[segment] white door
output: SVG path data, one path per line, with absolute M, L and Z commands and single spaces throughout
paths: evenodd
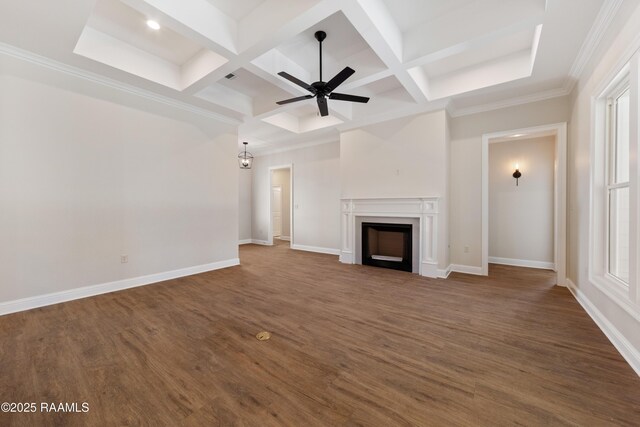
M 282 232 L 282 188 L 279 186 L 274 186 L 272 189 L 272 222 L 273 236 L 277 237 L 281 236 Z

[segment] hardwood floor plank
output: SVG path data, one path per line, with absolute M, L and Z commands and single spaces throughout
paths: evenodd
M 489 278 L 452 273 L 449 280 L 428 279 L 408 273 L 340 263 L 332 256 L 291 250 L 283 244 L 272 247 L 245 245 L 241 248 L 242 265 L 160 283 L 0 317 L 0 402 L 89 402 L 89 413 L 0 414 L 0 425 L 96 425 L 343 426 L 412 425 L 425 426 L 574 425 L 640 425 L 640 380 L 566 289 L 553 287 L 553 275 L 546 271 L 491 265 Z M 260 342 L 253 336 L 262 329 L 273 333 L 269 341 Z

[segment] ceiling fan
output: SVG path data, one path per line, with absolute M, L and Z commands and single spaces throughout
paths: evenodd
M 315 36 L 319 43 L 319 62 L 320 66 L 319 81 L 308 84 L 283 71 L 277 74 L 281 76 L 295 84 L 311 92 L 311 94 L 276 102 L 279 105 L 287 104 L 313 98 L 317 98 L 317 103 L 321 116 L 327 116 L 328 112 L 327 99 L 346 101 L 361 103 L 367 103 L 370 99 L 366 97 L 352 95 L 333 92 L 336 88 L 356 72 L 349 67 L 346 67 L 329 81 L 327 82 L 322 81 L 322 43 L 326 36 L 325 31 L 316 31 Z

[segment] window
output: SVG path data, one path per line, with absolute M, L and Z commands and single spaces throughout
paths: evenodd
M 638 159 L 640 148 L 640 99 L 640 52 L 632 54 L 629 62 L 618 70 L 615 76 L 603 81 L 594 94 L 593 103 L 593 120 L 590 165 L 590 198 L 589 259 L 588 272 L 590 282 L 630 313 L 640 314 L 640 212 L 640 165 Z
M 606 199 L 608 203 L 607 225 L 606 229 L 607 233 L 607 273 L 627 287 L 629 283 L 629 245 L 630 241 L 629 184 L 629 174 L 630 166 L 629 153 L 630 131 L 630 90 L 628 80 L 624 79 L 607 100 L 607 172 Z

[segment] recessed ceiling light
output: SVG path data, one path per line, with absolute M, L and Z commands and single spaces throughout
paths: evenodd
M 147 26 L 152 29 L 157 30 L 161 29 L 160 28 L 160 26 L 158 22 L 153 20 L 147 20 Z

